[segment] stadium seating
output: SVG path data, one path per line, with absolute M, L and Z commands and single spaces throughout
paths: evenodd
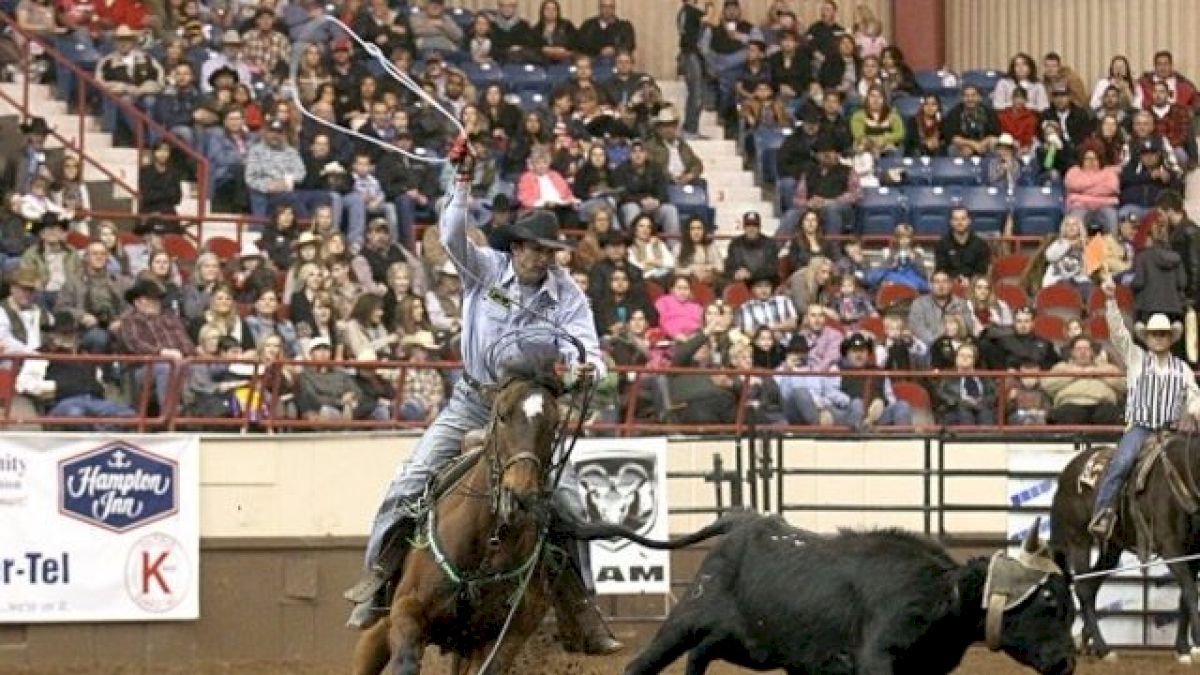
M 224 261 L 232 260 L 238 257 L 240 250 L 238 243 L 234 240 L 227 237 L 219 236 L 208 238 L 205 244 L 205 249 L 212 253 Z
M 481 64 L 474 62 L 468 62 L 463 68 L 468 78 L 477 88 L 482 89 L 492 84 L 497 84 L 504 85 L 505 75 L 504 70 L 495 65 L 487 63 Z
M 1035 335 L 1050 342 L 1059 343 L 1063 342 L 1066 338 L 1066 327 L 1067 321 L 1059 316 L 1051 314 L 1039 314 L 1034 317 L 1033 331 Z
M 889 156 L 881 157 L 877 166 L 880 177 L 894 170 L 903 171 L 903 185 L 932 185 L 933 179 L 930 167 L 931 162 L 930 158 L 920 158 Z
M 892 102 L 892 108 L 899 114 L 906 119 L 910 118 L 916 115 L 920 108 L 921 104 L 921 98 L 917 96 L 899 95 Z
M 896 284 L 886 283 L 880 287 L 876 297 L 876 308 L 881 312 L 885 312 L 895 304 L 908 300 L 912 300 L 919 296 L 916 290 L 909 286 L 902 284 Z
M 863 235 L 891 235 L 897 223 L 901 222 L 906 212 L 903 194 L 896 188 L 865 188 L 859 206 L 860 215 L 859 220 Z
M 973 70 L 968 70 L 963 72 L 961 78 L 962 85 L 972 85 L 977 87 L 983 92 L 985 96 L 989 96 L 994 89 L 999 80 L 1004 77 L 1004 73 L 994 70 L 988 70 L 977 69 Z
M 1083 310 L 1083 301 L 1078 288 L 1071 284 L 1060 283 L 1041 288 L 1035 297 L 1034 306 L 1038 313 L 1055 315 L 1068 319 L 1081 317 Z
M 1011 310 L 1015 310 L 1029 306 L 1028 296 L 1022 288 L 1012 283 L 999 283 L 994 286 L 994 293 L 997 297 L 1008 305 Z
M 929 167 L 932 185 L 948 186 L 952 185 L 967 186 L 973 186 L 981 184 L 981 162 L 976 158 L 968 159 L 962 158 L 936 157 L 931 160 Z
M 1040 236 L 1057 232 L 1064 212 L 1064 198 L 1061 191 L 1051 187 L 1026 187 L 1015 190 L 1013 197 L 1013 212 L 1016 225 L 1014 233 L 1023 235 Z
M 988 233 L 999 234 L 1003 232 L 1011 207 L 1007 195 L 996 188 L 978 186 L 965 188 L 962 192 L 962 205 L 966 207 L 971 214 L 974 230 L 978 233 Z
M 502 78 L 507 91 L 518 93 L 532 92 L 548 96 L 551 90 L 550 78 L 542 67 L 534 64 L 509 64 L 502 67 Z
M 948 229 L 950 210 L 961 198 L 961 189 L 953 187 L 933 186 L 913 186 L 904 188 L 904 194 L 908 205 L 909 219 L 917 235 L 942 236 Z
M 917 86 L 926 94 L 932 94 L 941 97 L 958 94 L 959 84 L 959 77 L 951 71 L 937 70 L 919 70 L 914 73 Z
M 1008 279 L 1016 279 L 1023 275 L 1029 263 L 1029 256 L 1017 254 L 1002 256 L 994 260 L 991 275 L 994 281 L 1000 281 Z

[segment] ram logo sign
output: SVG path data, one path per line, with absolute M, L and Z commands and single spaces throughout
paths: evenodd
M 113 442 L 87 452 L 59 461 L 59 510 L 64 515 L 112 532 L 122 533 L 166 518 L 178 512 L 178 466 L 176 462 L 159 456 L 126 442 Z

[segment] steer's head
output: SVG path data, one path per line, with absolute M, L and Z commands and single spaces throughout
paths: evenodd
M 1074 645 L 1071 633 L 1075 612 L 1069 581 L 1064 573 L 1048 555 L 1039 538 L 1039 518 L 1025 537 L 1020 555 L 1015 559 L 997 551 L 990 561 L 983 597 L 983 606 L 986 610 L 985 631 L 987 646 L 994 651 L 1002 650 L 1018 661 L 1046 675 L 1069 675 L 1075 668 Z

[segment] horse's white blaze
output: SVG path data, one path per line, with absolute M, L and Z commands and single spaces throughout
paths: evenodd
M 539 393 L 534 393 L 525 400 L 522 405 L 522 409 L 527 419 L 532 421 L 536 417 L 543 413 L 544 405 L 544 401 L 543 394 Z

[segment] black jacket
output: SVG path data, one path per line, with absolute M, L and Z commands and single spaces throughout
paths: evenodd
M 773 83 L 777 91 L 783 85 L 788 85 L 795 91 L 798 96 L 805 96 L 808 88 L 813 79 L 811 64 L 811 55 L 805 50 L 798 49 L 790 64 L 785 64 L 783 52 L 779 52 L 768 58 L 768 66 L 771 73 Z
M 935 269 L 946 272 L 955 278 L 962 277 L 970 278 L 987 274 L 990 264 L 991 251 L 987 244 L 974 233 L 970 234 L 965 244 L 960 245 L 954 238 L 952 233 L 948 233 L 939 240 L 935 250 Z
M 1069 139 L 1063 139 L 1068 148 L 1076 148 L 1091 136 L 1094 120 L 1087 110 L 1072 103 L 1068 109 L 1065 132 Z M 1042 111 L 1040 118 L 1043 125 L 1048 121 L 1059 121 L 1057 110 L 1052 106 Z M 1039 137 L 1046 141 L 1039 127 Z
M 1134 261 L 1134 278 L 1130 286 L 1135 294 L 1135 307 L 1139 317 L 1161 312 L 1177 318 L 1182 315 L 1186 305 L 1184 294 L 1188 282 L 1181 256 L 1172 249 L 1158 245 L 1152 245 L 1137 254 Z
M 376 168 L 375 174 L 388 200 L 393 202 L 402 194 L 413 188 L 432 200 L 439 194 L 438 179 L 427 163 L 416 161 L 397 153 L 388 153 L 381 158 Z
M 995 137 L 1000 135 L 1001 131 L 998 119 L 994 111 L 981 104 L 976 115 L 968 115 L 963 104 L 959 104 L 944 115 L 942 123 L 942 130 L 947 142 L 952 142 L 956 136 L 972 140 L 981 140 L 987 137 Z
M 1173 228 L 1170 239 L 1170 246 L 1181 258 L 1186 278 L 1186 297 L 1190 299 L 1194 306 L 1200 306 L 1200 227 L 1186 217 Z
M 726 257 L 725 272 L 726 278 L 732 279 L 739 268 L 746 267 L 751 273 L 752 277 L 759 273 L 765 273 L 776 274 L 778 270 L 778 257 L 779 249 L 776 241 L 762 235 L 753 243 L 749 242 L 743 235 L 730 240 Z
M 609 46 L 613 47 L 618 51 L 632 51 L 636 49 L 636 36 L 634 28 L 630 22 L 619 18 L 607 26 L 602 25 L 599 17 L 593 17 L 584 21 L 580 26 L 577 37 L 577 47 L 579 51 L 592 56 L 598 56 L 602 49 Z
M 511 29 L 505 30 L 494 20 L 491 27 L 490 36 L 493 45 L 492 54 L 502 61 L 507 62 L 518 62 L 529 61 L 535 57 L 540 60 L 540 40 L 528 22 L 523 19 L 518 19 Z
M 1120 205 L 1136 205 L 1151 209 L 1162 191 L 1177 187 L 1177 181 L 1170 171 L 1166 170 L 1166 180 L 1161 180 L 1152 176 L 1150 170 L 1139 161 L 1131 159 L 1125 166 L 1121 173 L 1120 180 L 1121 189 L 1120 198 Z
M 621 196 L 621 203 L 636 202 L 646 197 L 653 197 L 664 203 L 667 201 L 667 194 L 668 180 L 664 170 L 647 161 L 640 171 L 634 168 L 631 162 L 627 162 L 616 169 L 614 178 L 618 187 L 624 188 L 624 192 Z
M 679 52 L 684 53 L 697 53 L 703 26 L 704 11 L 695 5 L 688 3 L 681 6 L 676 16 L 676 24 L 679 28 Z
M 780 177 L 789 177 L 797 179 L 806 174 L 809 169 L 816 165 L 816 159 L 812 149 L 815 142 L 821 135 L 820 130 L 815 136 L 810 136 L 805 133 L 802 127 L 798 127 L 792 134 L 786 137 L 778 152 L 777 161 L 777 172 Z
M 182 202 L 181 171 L 170 164 L 165 171 L 159 172 L 152 163 L 142 167 L 139 171 L 139 187 L 141 191 L 140 213 L 151 213 L 176 214 L 176 207 Z

